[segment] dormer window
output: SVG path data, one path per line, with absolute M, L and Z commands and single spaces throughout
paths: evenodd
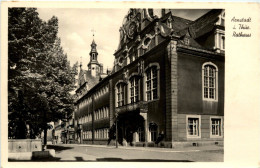
M 222 49 L 222 51 L 225 50 L 225 35 L 224 30 L 218 29 L 215 31 L 215 44 L 214 49 L 215 47 L 216 52 L 220 52 Z
M 124 58 L 122 57 L 120 57 L 118 61 L 118 63 L 121 67 L 122 66 Z
M 167 20 L 167 26 L 170 28 L 172 28 L 172 18 L 170 16 Z
M 189 41 L 190 43 L 189 38 L 185 37 L 184 39 L 184 43 L 185 45 L 189 45 Z

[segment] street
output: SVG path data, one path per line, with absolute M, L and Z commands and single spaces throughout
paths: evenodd
M 109 162 L 107 161 L 118 162 L 223 162 L 224 154 L 223 147 L 218 146 L 190 147 L 182 148 L 178 149 L 160 148 L 155 148 L 133 147 L 125 147 L 119 146 L 119 148 L 115 148 L 114 146 L 90 145 L 68 144 L 62 144 L 60 145 L 48 145 L 48 149 L 55 149 L 55 158 L 50 158 L 40 161 L 70 161 L 84 161 L 88 162 L 93 161 Z

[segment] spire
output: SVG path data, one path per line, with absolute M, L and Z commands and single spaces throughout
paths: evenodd
M 96 48 L 97 44 L 96 44 L 94 39 L 95 33 L 94 35 L 95 31 L 94 29 L 91 29 L 91 31 L 93 34 L 93 40 L 91 44 L 91 49 L 90 54 L 95 53 L 97 53 L 97 49 Z
M 82 68 L 82 56 L 79 58 L 81 58 L 80 63 L 80 71 Z
M 93 42 L 94 40 L 94 36 L 95 30 L 93 29 L 91 29 L 91 31 L 93 34 Z

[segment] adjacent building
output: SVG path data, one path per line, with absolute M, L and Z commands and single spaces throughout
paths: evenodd
M 103 66 L 98 61 L 98 53 L 94 39 L 91 45 L 90 60 L 87 71 L 80 68 L 76 105 L 74 126 L 78 143 L 99 144 L 106 144 L 109 138 L 109 130 L 114 130 L 117 123 L 118 142 L 123 145 L 172 147 L 209 144 L 222 144 L 224 137 L 224 82 L 225 60 L 225 11 L 221 9 L 214 9 L 194 21 L 189 20 L 175 16 L 173 11 L 168 9 L 130 9 L 120 28 L 120 39 L 118 48 L 115 53 L 114 66 L 112 72 L 103 73 Z

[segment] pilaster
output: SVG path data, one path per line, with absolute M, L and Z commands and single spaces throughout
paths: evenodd
M 110 79 L 109 82 L 109 115 L 110 127 L 113 125 L 114 121 L 114 107 L 113 94 L 114 90 L 112 84 L 112 79 Z
M 177 65 L 178 57 L 176 49 L 177 41 L 171 40 L 167 47 L 166 76 L 166 137 L 165 141 L 177 141 L 178 139 L 177 116 L 177 96 L 178 92 L 177 81 Z

